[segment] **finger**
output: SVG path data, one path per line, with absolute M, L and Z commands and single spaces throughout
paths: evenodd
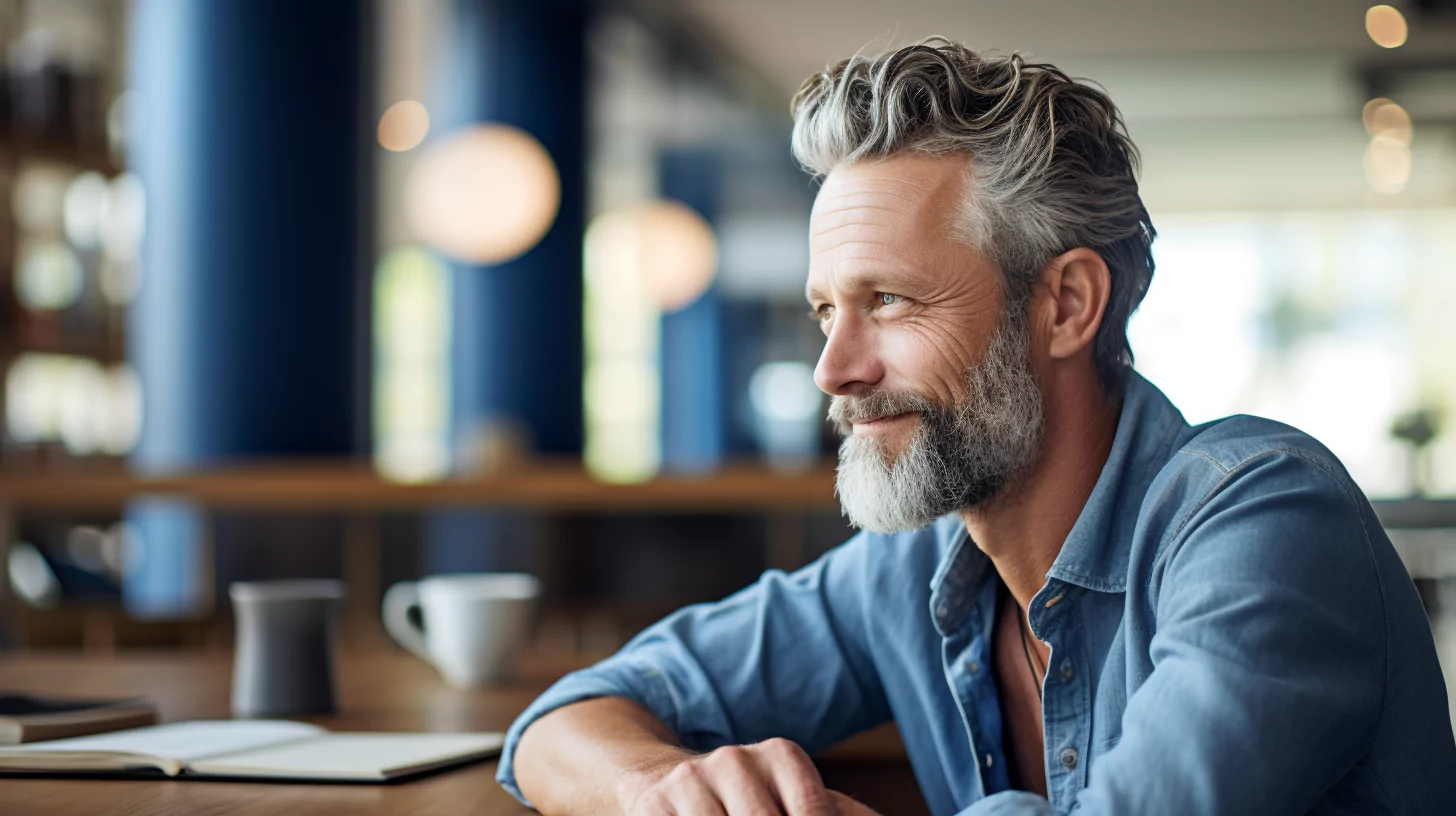
M 677 816 L 729 816 L 718 796 L 708 785 L 704 784 L 672 790 L 669 795 L 673 813 Z
M 772 739 L 758 745 L 757 757 L 770 781 L 771 788 L 787 816 L 834 816 L 835 806 L 824 786 L 820 775 L 805 751 L 794 742 L 783 739 Z
M 750 749 L 737 746 L 731 746 L 715 751 L 703 760 L 706 776 L 729 816 L 780 816 L 783 812 L 770 791 L 767 778 L 762 775 L 759 765 L 750 754 Z
M 669 812 L 677 816 L 728 816 L 706 778 L 706 771 L 701 764 L 701 759 L 679 764 L 661 783 Z

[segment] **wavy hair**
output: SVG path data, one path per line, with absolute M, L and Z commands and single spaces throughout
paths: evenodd
M 1155 272 L 1151 246 L 1156 234 L 1137 188 L 1139 156 L 1116 106 L 1104 91 L 1073 79 L 1052 65 L 1026 62 L 1020 55 L 982 55 L 939 36 L 874 57 L 856 55 L 807 79 L 792 99 L 792 154 L 806 170 L 821 178 L 838 165 L 917 151 L 936 155 L 962 153 L 969 157 L 969 192 L 955 220 L 957 236 L 995 261 L 1003 274 L 1009 315 L 1021 318 L 1043 269 L 1057 255 L 1080 246 L 1099 252 L 1111 274 L 1111 293 L 1093 345 L 1098 380 L 1110 394 L 1120 393 L 1133 363 L 1125 327 L 1143 298 Z

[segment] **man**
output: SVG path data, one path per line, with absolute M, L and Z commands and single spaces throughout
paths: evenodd
M 792 576 L 770 571 L 758 583 L 719 603 L 686 608 L 647 630 L 610 660 L 561 680 L 510 729 L 499 781 L 548 814 L 856 814 L 866 809 L 824 788 L 806 755 L 891 718 L 898 725 L 927 803 L 937 815 L 1085 813 L 1094 816 L 1237 814 L 1438 814 L 1456 810 L 1456 758 L 1443 680 L 1420 601 L 1368 503 L 1334 456 L 1307 435 L 1274 422 L 1243 416 L 1192 428 L 1155 388 L 1133 372 L 1124 328 L 1151 281 L 1153 228 L 1137 194 L 1135 150 L 1109 97 L 1047 66 L 982 55 L 937 38 L 872 59 L 857 57 L 808 80 L 794 100 L 793 151 L 823 182 L 812 215 L 808 300 L 828 339 L 815 375 L 843 435 L 837 489 L 847 516 L 866 531 Z

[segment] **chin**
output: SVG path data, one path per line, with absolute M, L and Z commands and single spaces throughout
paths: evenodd
M 933 482 L 918 464 L 923 464 L 913 451 L 903 449 L 893 454 L 885 439 L 874 437 L 849 437 L 841 446 L 836 478 L 836 489 L 843 513 L 853 526 L 874 532 L 888 534 L 922 528 L 948 512 L 942 505 L 943 495 L 934 489 L 925 489 Z M 914 448 L 913 441 L 902 448 Z

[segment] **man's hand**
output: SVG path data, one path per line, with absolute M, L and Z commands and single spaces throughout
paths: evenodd
M 798 745 L 786 739 L 773 739 L 753 745 L 727 746 L 699 756 L 665 758 L 661 763 L 635 771 L 623 792 L 628 816 L 757 816 L 780 813 L 786 816 L 874 816 L 873 812 L 841 794 L 827 791 L 811 760 Z
M 575 816 L 609 813 L 640 816 L 878 816 L 842 794 L 826 790 L 818 772 L 802 748 L 787 739 L 773 739 L 752 745 L 724 747 L 707 754 L 695 754 L 677 744 L 672 732 L 638 704 L 621 698 L 595 698 L 564 706 L 540 718 L 525 731 L 516 750 L 516 777 L 524 793 L 542 813 Z

